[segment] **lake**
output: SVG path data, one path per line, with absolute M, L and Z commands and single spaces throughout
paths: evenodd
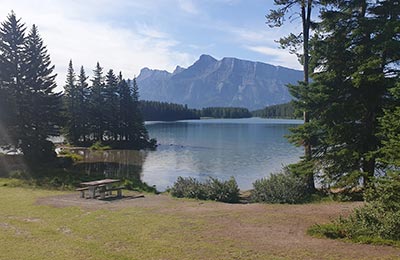
M 155 185 L 159 190 L 163 190 L 174 183 L 178 176 L 193 177 L 203 180 L 210 176 L 228 180 L 232 175 L 236 179 L 241 189 L 250 189 L 253 182 L 257 179 L 265 177 L 272 173 L 280 171 L 284 165 L 297 162 L 302 154 L 303 150 L 290 144 L 284 136 L 288 134 L 290 128 L 302 123 L 300 120 L 289 120 L 250 118 L 248 119 L 219 119 L 193 120 L 173 122 L 148 122 L 146 126 L 152 138 L 157 138 L 159 145 L 156 151 L 147 152 L 142 167 L 142 180 L 151 185 Z

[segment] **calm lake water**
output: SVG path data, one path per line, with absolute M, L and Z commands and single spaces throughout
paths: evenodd
M 303 122 L 298 120 L 283 120 L 252 118 L 249 119 L 222 119 L 196 120 L 172 122 L 151 122 L 146 125 L 151 137 L 157 138 L 159 145 L 156 151 L 146 153 L 142 170 L 142 180 L 151 185 L 156 185 L 159 190 L 163 190 L 174 183 L 178 176 L 190 176 L 203 180 L 210 176 L 228 180 L 233 175 L 242 189 L 250 189 L 254 180 L 268 176 L 271 173 L 277 172 L 285 165 L 296 162 L 302 154 L 302 149 L 291 145 L 284 136 L 289 134 L 289 129 Z

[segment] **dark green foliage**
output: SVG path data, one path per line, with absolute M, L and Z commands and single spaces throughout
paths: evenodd
M 126 179 L 126 181 L 125 179 L 122 185 L 126 188 L 126 189 L 131 190 L 142 192 L 154 193 L 158 193 L 158 192 L 155 186 L 150 186 L 146 183 L 141 181 L 142 180 L 130 180 Z
M 306 180 L 306 178 L 297 176 L 287 171 L 277 174 L 273 174 L 268 178 L 257 180 L 253 183 L 253 188 L 251 196 L 252 200 L 256 202 L 275 203 L 287 203 L 291 204 L 302 203 L 308 200 L 310 194 L 308 186 Z
M 215 178 L 210 177 L 208 181 L 205 184 L 205 189 L 207 197 L 207 199 L 217 201 L 231 203 L 235 203 L 239 201 L 239 189 L 235 179 L 232 177 L 227 181 L 221 181 Z
M 248 118 L 252 116 L 249 110 L 245 108 L 225 107 L 212 107 L 204 108 L 200 110 L 190 109 L 185 105 L 164 102 L 152 101 L 140 101 L 139 103 L 140 109 L 146 121 L 174 121 L 181 120 L 200 119 L 200 117 L 225 118 Z
M 226 118 L 248 118 L 252 116 L 250 112 L 247 108 L 229 107 L 209 107 L 207 108 L 203 108 L 201 111 L 201 117 Z
M 281 104 L 276 105 L 268 106 L 263 109 L 252 111 L 252 116 L 256 117 L 269 118 L 285 118 L 292 119 L 299 118 L 299 116 L 296 116 L 294 106 L 292 102 Z
M 93 140 L 102 142 L 104 138 L 104 134 L 106 126 L 105 127 L 106 121 L 105 120 L 106 113 L 104 103 L 105 99 L 104 95 L 105 85 L 103 73 L 103 69 L 97 61 L 95 70 L 93 72 L 94 75 L 92 80 L 92 84 L 90 87 L 90 92 L 88 104 L 89 106 L 89 126 Z
M 27 162 L 33 166 L 56 158 L 51 142 L 47 141 L 47 137 L 59 134 L 61 99 L 61 93 L 53 93 L 56 86 L 52 63 L 35 24 L 26 36 L 24 32 L 25 27 L 12 12 L 1 26 L 0 31 L 0 62 L 2 66 L 0 71 L 0 91 L 2 95 L 1 106 L 0 119 L 2 142 L 15 148 L 21 149 Z
M 77 83 L 75 83 L 75 77 L 71 61 L 70 63 L 67 76 L 66 93 L 64 100 L 67 120 L 64 126 L 64 131 L 70 143 L 76 145 L 90 147 L 106 147 L 124 149 L 141 149 L 150 148 L 152 149 L 156 147 L 156 140 L 149 138 L 142 116 L 139 110 L 138 95 L 138 87 L 135 80 L 131 83 L 124 80 L 121 73 L 117 78 L 112 69 L 108 71 L 107 75 L 103 77 L 103 68 L 97 63 L 92 81 L 92 85 L 88 89 L 87 78 L 82 66 Z
M 312 68 L 315 69 L 313 76 L 314 81 L 310 84 L 302 84 L 290 87 L 292 95 L 296 98 L 295 105 L 298 110 L 308 112 L 312 120 L 297 128 L 291 137 L 291 141 L 301 145 L 305 140 L 309 140 L 312 148 L 314 161 L 320 169 L 324 181 L 332 185 L 345 187 L 358 186 L 361 179 L 366 186 L 371 181 L 376 171 L 377 150 L 382 146 L 381 140 L 377 135 L 379 131 L 378 118 L 382 116 L 384 108 L 394 104 L 389 91 L 399 79 L 398 68 L 400 43 L 397 30 L 399 23 L 399 6 L 397 1 L 386 1 L 372 2 L 344 1 L 326 1 L 331 4 L 324 7 L 321 12 L 321 19 L 317 33 L 312 41 L 311 60 Z
M 400 101 L 400 80 L 398 80 L 394 87 L 390 90 L 393 97 L 393 103 L 391 107 L 386 109 L 383 116 L 379 120 L 380 127 L 379 130 L 378 135 L 382 140 L 382 146 L 378 152 L 378 161 L 385 167 L 389 169 L 395 169 L 398 171 L 400 167 Z
M 178 177 L 177 181 L 176 181 L 171 189 L 171 195 L 175 197 L 182 198 L 192 198 L 204 200 L 213 200 L 223 202 L 231 203 L 235 203 L 239 201 L 239 189 L 235 180 L 232 176 L 229 181 L 221 181 L 215 178 L 209 178 L 206 182 L 202 183 L 194 178 L 188 177 L 189 178 Z
M 345 238 L 360 242 L 387 244 L 392 244 L 392 241 L 400 241 L 400 177 L 398 173 L 392 173 L 385 177 L 379 178 L 372 184 L 365 194 L 366 200 L 369 202 L 364 206 L 355 210 L 348 218 L 340 218 L 327 225 L 319 225 L 311 228 L 310 233 L 316 235 L 323 235 L 332 238 Z
M 82 66 L 79 77 L 79 81 L 77 82 L 75 73 L 73 67 L 72 61 L 71 59 L 68 68 L 66 83 L 64 87 L 64 95 L 63 99 L 64 103 L 64 114 L 66 120 L 64 124 L 64 133 L 71 144 L 75 144 L 79 143 L 79 142 L 85 134 L 81 132 L 86 132 L 87 115 L 86 117 L 87 109 L 86 101 L 87 97 L 87 86 L 85 73 Z
M 171 189 L 171 195 L 175 197 L 182 198 L 193 198 L 197 199 L 206 200 L 207 198 L 205 189 L 204 185 L 194 178 L 188 177 L 186 178 L 182 177 L 178 177 L 177 181 L 176 181 Z
M 139 103 L 140 110 L 143 116 L 145 121 L 175 121 L 180 120 L 199 119 L 198 111 L 194 109 L 190 109 L 185 105 L 164 102 L 152 101 L 143 101 L 142 99 Z

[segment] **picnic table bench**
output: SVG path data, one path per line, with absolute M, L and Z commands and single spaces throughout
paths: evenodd
M 85 198 L 85 195 L 87 192 L 87 196 L 86 198 L 93 198 L 100 197 L 100 199 L 105 199 L 106 196 L 108 196 L 112 195 L 112 191 L 117 191 L 117 197 L 122 197 L 122 189 L 125 187 L 113 187 L 112 184 L 120 182 L 120 180 L 116 179 L 105 179 L 101 180 L 87 182 L 83 182 L 79 184 L 84 187 L 78 188 L 76 190 L 81 192 L 81 198 Z

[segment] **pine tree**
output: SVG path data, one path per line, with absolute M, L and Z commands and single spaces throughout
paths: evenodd
M 66 120 L 65 127 L 65 133 L 68 140 L 71 144 L 78 144 L 80 137 L 80 128 L 77 119 L 78 115 L 80 112 L 78 105 L 78 91 L 76 83 L 76 76 L 73 67 L 72 60 L 70 60 L 68 67 L 66 83 L 64 87 L 64 96 L 65 116 Z
M 119 79 L 118 86 L 119 108 L 118 116 L 119 115 L 118 131 L 120 135 L 120 140 L 123 142 L 128 142 L 130 139 L 130 133 L 132 130 L 132 125 L 134 124 L 132 115 L 133 107 L 133 102 L 130 89 L 128 84 L 123 78 L 120 72 L 118 79 Z
M 94 71 L 94 75 L 92 80 L 92 85 L 90 88 L 89 108 L 90 122 L 91 133 L 93 133 L 93 140 L 102 142 L 104 137 L 105 128 L 104 107 L 104 84 L 103 69 L 98 62 Z
M 131 93 L 132 97 L 132 108 L 131 112 L 133 115 L 133 125 L 129 128 L 131 128 L 131 134 L 132 132 L 131 141 L 134 143 L 139 144 L 139 146 L 145 146 L 149 139 L 148 133 L 146 127 L 145 129 L 144 121 L 139 108 L 139 88 L 136 81 L 136 77 L 135 76 L 132 82 L 132 89 Z
M 54 68 L 51 64 L 50 58 L 41 38 L 38 33 L 37 27 L 33 25 L 26 39 L 24 51 L 25 61 L 21 66 L 24 76 L 21 80 L 22 85 L 25 94 L 23 99 L 26 103 L 20 106 L 20 119 L 23 124 L 20 138 L 22 151 L 26 157 L 33 161 L 45 161 L 49 159 L 49 156 L 55 156 L 53 144 L 46 139 L 50 136 L 55 136 L 59 135 L 59 128 L 61 121 L 60 115 L 61 113 L 61 93 L 54 93 L 56 86 L 55 80 L 56 74 L 53 73 Z
M 105 100 L 104 109 L 105 115 L 104 115 L 106 123 L 107 137 L 108 140 L 114 140 L 114 141 L 118 139 L 118 110 L 119 108 L 117 92 L 118 92 L 118 79 L 111 68 L 106 75 L 104 95 Z
M 384 115 L 379 119 L 380 127 L 379 131 L 378 136 L 382 138 L 382 146 L 379 151 L 378 158 L 379 162 L 383 164 L 386 168 L 392 170 L 396 170 L 399 174 L 400 170 L 400 81 L 398 77 L 396 86 L 392 90 L 394 98 L 393 106 L 385 111 Z
M 7 16 L 7 19 L 1 24 L 0 31 L 0 65 L 1 67 L 0 74 L 0 139 L 1 143 L 17 147 L 18 143 L 18 135 L 20 129 L 18 123 L 20 111 L 20 107 L 23 103 L 22 96 L 23 90 L 21 82 L 22 76 L 21 66 L 24 61 L 24 55 L 23 51 L 25 42 L 25 25 L 18 19 L 13 11 Z
M 0 62 L 2 66 L 0 77 L 1 81 L 0 86 L 1 92 L 5 93 L 6 100 L 2 103 L 1 128 L 3 139 L 7 139 L 6 142 L 16 148 L 21 149 L 27 162 L 31 163 L 31 165 L 48 161 L 55 157 L 54 149 L 51 142 L 47 141 L 47 138 L 52 135 L 58 135 L 60 122 L 60 102 L 61 94 L 52 92 L 56 86 L 54 79 L 56 75 L 52 73 L 55 66 L 51 66 L 50 58 L 41 38 L 38 33 L 37 27 L 34 25 L 27 36 L 24 35 L 25 27 L 15 15 L 12 11 L 6 21 L 2 23 L 0 30 Z
M 79 75 L 78 76 L 78 80 L 76 84 L 77 92 L 77 105 L 79 109 L 79 112 L 76 119 L 80 128 L 81 141 L 85 144 L 88 140 L 90 135 L 90 130 L 89 126 L 90 122 L 89 112 L 90 108 L 89 103 L 89 92 L 87 80 L 89 78 L 87 77 L 83 66 L 81 66 Z
M 381 1 L 373 3 L 362 0 L 356 1 L 330 1 L 329 6 L 322 10 L 319 31 L 313 42 L 312 63 L 316 71 L 313 76 L 314 83 L 290 90 L 298 100 L 297 104 L 310 112 L 313 120 L 296 130 L 293 140 L 301 141 L 303 136 L 308 136 L 313 143 L 314 154 L 325 180 L 329 183 L 348 187 L 357 186 L 361 177 L 365 184 L 374 176 L 376 165 L 376 152 L 380 145 L 380 140 L 376 136 L 378 129 L 377 119 L 382 113 L 383 108 L 388 105 L 388 89 L 393 87 L 396 76 L 393 72 L 392 65 L 399 61 L 399 55 L 393 46 L 398 46 L 399 38 L 396 39 L 396 27 L 392 23 L 399 23 L 398 1 Z

